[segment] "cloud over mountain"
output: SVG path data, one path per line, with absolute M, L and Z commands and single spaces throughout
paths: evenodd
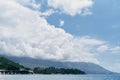
M 102 49 L 105 47 L 100 48 L 102 46 L 108 44 L 104 41 L 100 40 L 85 36 L 81 37 L 76 37 L 68 33 L 64 30 L 60 28 L 56 28 L 54 25 L 50 25 L 47 21 L 46 18 L 40 15 L 40 13 L 43 13 L 34 9 L 29 8 L 30 6 L 24 2 L 19 2 L 19 0 L 0 0 L 0 53 L 6 55 L 17 56 L 22 57 L 22 56 L 35 58 L 50 59 L 64 61 L 79 61 L 90 62 L 99 63 L 99 61 L 95 58 L 94 53 L 98 52 L 100 49 L 104 50 L 103 51 L 107 49 Z M 26 0 L 32 4 L 31 7 L 35 7 L 35 4 L 37 7 L 37 4 L 35 2 L 31 2 L 31 0 Z M 77 13 L 76 12 L 73 11 L 73 14 Z

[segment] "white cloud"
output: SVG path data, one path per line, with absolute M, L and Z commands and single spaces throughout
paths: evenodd
M 60 20 L 60 26 L 59 24 L 60 27 L 64 25 L 64 21 L 62 20 Z
M 114 53 L 120 53 L 120 46 L 116 46 L 116 47 L 111 48 L 111 52 Z
M 24 6 L 23 6 L 14 0 L 8 1 L 10 0 L 5 0 L 0 2 L 0 9 L 1 13 L 0 18 L 0 40 L 1 38 L 0 45 L 0 51 L 7 55 L 21 56 L 25 56 L 37 58 L 52 59 L 58 60 L 79 61 L 86 61 L 97 62 L 97 61 L 89 51 L 89 47 L 86 51 L 85 45 L 93 45 L 97 45 L 97 41 L 99 44 L 99 41 L 94 39 L 84 38 L 74 38 L 71 34 L 67 33 L 62 29 L 58 28 L 55 28 L 55 26 L 48 24 L 45 18 L 44 17 L 40 17 L 38 12 L 30 9 Z M 94 41 L 93 42 L 93 43 L 90 42 Z M 78 44 L 79 42 L 79 46 Z M 91 43 L 88 43 L 89 42 Z M 95 44 L 94 43 L 95 41 Z
M 41 14 L 39 14 L 43 12 L 39 12 L 35 10 L 33 10 L 23 5 L 15 0 L 0 0 L 0 54 L 10 55 L 15 56 L 23 56 L 35 58 L 51 59 L 63 61 L 79 61 L 90 62 L 99 63 L 99 62 L 95 57 L 94 52 L 95 54 L 99 46 L 106 45 L 106 42 L 92 38 L 88 37 L 74 37 L 74 36 L 70 34 L 65 32 L 64 30 L 60 28 L 56 28 L 54 25 L 50 25 L 46 20 L 45 17 L 41 17 Z
M 40 16 L 47 17 L 57 12 L 52 9 L 49 9 L 43 12 L 39 12 Z
M 109 50 L 109 47 L 106 45 L 102 45 L 98 47 L 97 50 L 97 51 L 102 53 Z
M 36 3 L 36 1 L 34 0 L 16 0 L 17 2 L 25 6 L 32 7 L 34 9 L 40 9 L 41 5 Z
M 59 10 L 63 13 L 73 16 L 75 16 L 77 14 L 85 15 L 89 15 L 92 14 L 89 9 L 90 8 L 91 8 L 93 4 L 93 0 L 48 0 L 48 4 L 49 6 L 55 8 L 53 9 L 58 9 Z

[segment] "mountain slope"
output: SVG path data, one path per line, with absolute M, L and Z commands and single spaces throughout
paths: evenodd
M 19 65 L 19 64 L 12 61 L 4 57 L 0 57 L 0 69 L 5 70 L 19 70 L 25 68 L 21 65 Z
M 47 60 L 35 59 L 23 57 L 21 58 L 14 57 L 10 57 L 8 58 L 23 65 L 27 67 L 33 68 L 36 67 L 42 67 L 40 66 L 45 67 L 53 66 L 59 68 L 74 68 L 79 69 L 83 71 L 88 74 L 110 74 L 114 72 L 109 71 L 98 65 L 93 63 L 79 62 L 65 62 L 53 61 Z

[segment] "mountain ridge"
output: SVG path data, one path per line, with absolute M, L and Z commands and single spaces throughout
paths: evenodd
M 25 57 L 8 57 L 9 59 L 21 64 L 21 65 L 25 65 L 23 66 L 31 68 L 38 67 L 42 67 L 40 66 L 44 67 L 48 67 L 53 66 L 59 68 L 73 68 L 80 69 L 86 73 L 89 74 L 112 74 L 115 72 L 112 72 L 98 65 L 93 63 L 81 62 L 62 62 L 58 61 L 48 60 L 36 59 Z

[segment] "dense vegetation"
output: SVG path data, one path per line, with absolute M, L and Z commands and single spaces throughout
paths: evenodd
M 33 73 L 38 74 L 84 74 L 86 73 L 78 69 L 69 69 L 61 68 L 49 67 L 43 68 L 45 67 L 36 67 L 35 69 L 34 67 Z M 16 73 L 23 74 L 28 74 L 32 72 L 29 72 L 29 68 L 23 67 L 25 66 L 19 65 L 19 64 L 12 61 L 4 57 L 0 57 L 0 70 L 5 70 L 12 71 L 10 70 L 17 71 L 15 70 L 19 71 Z
M 45 68 L 38 67 L 34 68 L 34 73 L 39 74 L 84 74 L 86 73 L 77 69 L 71 69 L 59 68 L 51 67 Z
M 0 69 L 5 70 L 14 70 L 27 69 L 27 68 L 23 67 L 25 66 L 19 65 L 19 64 L 12 61 L 4 57 L 0 57 Z

